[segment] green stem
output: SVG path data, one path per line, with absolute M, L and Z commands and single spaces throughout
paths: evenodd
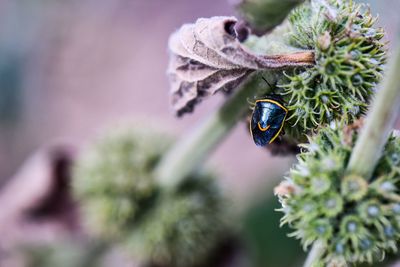
M 325 247 L 322 241 L 319 241 L 317 240 L 312 247 L 311 251 L 310 251 L 304 264 L 303 267 L 312 267 L 318 260 L 321 257 L 325 250 Z
M 399 73 L 400 65 L 400 45 L 397 49 L 393 55 L 393 60 L 383 85 L 382 89 L 378 92 L 375 100 L 367 117 L 365 125 L 362 129 L 353 151 L 347 168 L 348 172 L 363 176 L 369 180 L 371 176 L 383 149 L 392 130 L 399 110 L 400 92 L 400 77 Z
M 258 75 L 252 75 L 237 91 L 232 97 L 228 100 L 199 127 L 195 129 L 174 146 L 163 158 L 156 170 L 156 176 L 161 184 L 168 190 L 172 190 L 184 179 L 204 161 L 207 156 L 230 131 L 236 124 L 246 113 L 249 109 L 247 99 L 255 95 L 258 87 L 259 79 Z

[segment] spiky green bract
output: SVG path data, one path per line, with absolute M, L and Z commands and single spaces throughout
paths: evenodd
M 139 130 L 130 128 L 114 130 L 96 142 L 78 159 L 74 174 L 73 188 L 77 199 L 82 209 L 82 219 L 90 233 L 103 240 L 118 243 L 131 254 L 146 263 L 157 263 L 169 266 L 182 266 L 189 267 L 204 261 L 220 239 L 226 229 L 223 225 L 223 219 L 226 214 L 225 205 L 219 189 L 216 185 L 214 176 L 208 173 L 193 173 L 177 188 L 172 192 L 166 191 L 160 185 L 154 174 L 155 167 L 163 155 L 172 144 L 171 138 L 160 132 L 145 128 Z
M 359 263 L 366 262 L 370 263 L 383 258 L 386 252 L 397 251 L 397 243 L 400 238 L 400 161 L 398 155 L 400 155 L 400 139 L 392 136 L 388 141 L 371 180 L 367 180 L 363 177 L 346 173 L 347 165 L 353 146 L 358 135 L 357 131 L 351 127 L 342 128 L 334 126 L 322 128 L 317 135 L 309 138 L 309 143 L 302 145 L 303 150 L 298 156 L 298 162 L 290 171 L 285 184 L 290 190 L 280 190 L 280 199 L 284 216 L 281 223 L 290 225 L 295 230 L 291 235 L 301 240 L 305 249 L 317 240 L 323 243 L 326 248 L 321 260 L 321 266 L 327 266 L 333 262 Z
M 376 85 L 381 79 L 382 67 L 386 59 L 385 43 L 381 40 L 384 35 L 383 29 L 373 27 L 376 20 L 366 6 L 349 1 L 333 0 L 311 0 L 298 7 L 289 15 L 290 29 L 287 33 L 290 45 L 303 49 L 311 49 L 315 51 L 316 65 L 310 68 L 286 71 L 286 75 L 277 83 L 283 90 L 279 93 L 283 96 L 290 113 L 285 128 L 286 133 L 296 138 L 304 137 L 304 134 L 319 126 L 328 124 L 332 121 L 343 118 L 349 123 L 360 117 L 366 110 Z
M 224 223 L 221 214 L 225 213 L 221 200 L 221 196 L 218 189 L 213 181 L 214 177 L 209 177 L 203 176 L 201 180 L 196 178 L 188 181 L 182 185 L 174 196 L 166 196 L 155 209 L 149 214 L 132 234 L 127 239 L 128 245 L 132 247 L 133 254 L 136 252 L 138 257 L 143 257 L 151 259 L 158 266 L 174 266 L 181 267 L 197 265 L 207 259 L 207 255 L 215 248 L 222 236 Z

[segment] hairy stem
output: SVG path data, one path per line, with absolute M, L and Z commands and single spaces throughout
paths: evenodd
M 157 167 L 156 171 L 156 175 L 164 188 L 172 190 L 204 161 L 208 154 L 214 150 L 219 142 L 226 136 L 235 125 L 245 114 L 249 107 L 247 99 L 255 95 L 261 78 L 257 74 L 250 77 L 234 95 L 228 100 L 202 124 L 187 135 L 168 152 Z
M 307 258 L 303 266 L 304 267 L 312 267 L 315 262 L 321 257 L 325 250 L 325 247 L 322 241 L 316 241 L 313 246 L 307 257 Z
M 363 176 L 367 179 L 371 178 L 373 171 L 390 134 L 394 126 L 395 120 L 398 114 L 400 97 L 400 76 L 398 72 L 400 68 L 400 45 L 392 56 L 393 60 L 391 63 L 390 68 L 382 87 L 379 91 L 367 117 L 365 125 L 361 131 L 351 156 L 348 167 L 348 172 L 351 173 Z

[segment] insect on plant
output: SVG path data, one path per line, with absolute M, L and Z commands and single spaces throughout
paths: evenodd
M 284 106 L 279 98 L 273 94 L 265 98 L 259 99 L 254 103 L 254 107 L 251 118 L 250 125 L 250 132 L 252 136 L 254 143 L 258 146 L 265 146 L 272 143 L 281 133 L 288 113 L 288 109 Z M 272 88 L 268 82 L 263 76 L 263 80 Z

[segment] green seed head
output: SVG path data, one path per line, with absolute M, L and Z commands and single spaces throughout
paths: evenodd
M 197 266 L 196 264 L 203 263 L 209 254 L 216 246 L 223 235 L 226 225 L 223 217 L 225 208 L 214 182 L 214 177 L 201 177 L 202 181 L 198 180 L 193 180 L 183 186 L 175 196 L 163 199 L 157 207 L 143 219 L 134 232 L 127 236 L 127 245 L 131 252 L 133 254 L 140 259 L 149 259 L 158 266 L 166 264 L 170 266 L 184 267 L 189 266 Z
M 365 6 L 351 1 L 329 0 L 325 1 L 307 1 L 290 13 L 289 18 L 290 26 L 287 33 L 289 37 L 287 44 L 300 49 L 311 49 L 315 51 L 316 63 L 314 67 L 289 71 L 278 82 L 278 86 L 282 89 L 279 93 L 284 99 L 289 111 L 285 132 L 295 138 L 305 139 L 300 137 L 313 129 L 344 117 L 345 123 L 350 123 L 365 113 L 367 106 L 382 75 L 382 68 L 386 60 L 386 50 L 382 41 L 383 29 L 373 27 L 376 20 Z
M 396 251 L 400 235 L 400 207 L 399 203 L 400 195 L 399 185 L 400 173 L 390 156 L 400 151 L 400 144 L 397 137 L 391 137 L 388 142 L 371 179 L 367 181 L 364 177 L 352 174 L 347 174 L 347 164 L 353 147 L 358 135 L 356 124 L 346 127 L 324 127 L 317 134 L 310 138 L 309 143 L 300 146 L 304 149 L 298 156 L 298 162 L 289 172 L 286 182 L 296 189 L 289 194 L 278 194 L 283 207 L 283 213 L 282 224 L 286 223 L 294 229 L 292 236 L 300 239 L 305 249 L 317 240 L 325 242 L 326 250 L 322 257 L 321 266 L 326 266 L 337 261 L 349 264 L 367 262 L 371 263 L 382 258 L 385 253 L 391 251 Z M 328 162 L 334 162 L 331 167 L 326 166 Z
M 171 144 L 171 138 L 155 131 L 148 131 L 129 128 L 119 128 L 108 132 L 105 136 L 101 137 L 84 152 L 78 160 L 74 172 L 73 187 L 75 196 L 81 203 L 84 220 L 89 231 L 101 236 L 117 238 L 124 235 L 127 230 L 134 226 L 136 218 L 143 212 L 143 208 L 148 202 L 152 202 L 158 192 L 158 187 L 152 173 L 153 168 Z

